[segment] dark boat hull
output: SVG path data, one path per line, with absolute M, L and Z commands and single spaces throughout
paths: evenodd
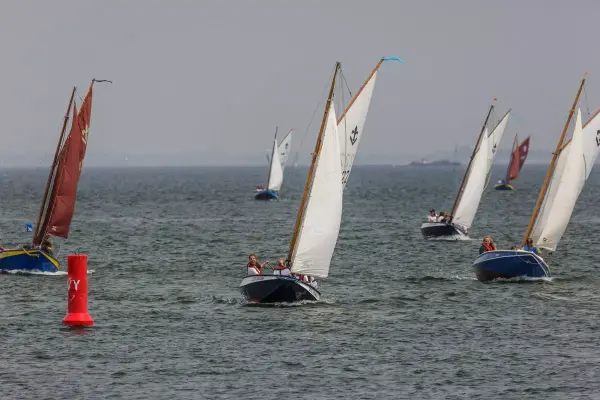
M 542 258 L 528 251 L 516 250 L 498 250 L 481 253 L 474 261 L 473 265 L 478 281 L 489 281 L 500 278 L 505 279 L 509 279 L 522 277 L 533 278 L 539 278 L 548 277 L 550 273 L 549 268 Z
M 311 300 L 315 301 L 320 299 L 320 292 L 306 283 L 300 281 L 294 277 L 274 275 L 255 275 L 245 277 L 240 284 L 240 291 L 249 302 L 260 303 L 268 303 L 293 302 L 307 300 Z
M 60 265 L 56 259 L 47 253 L 39 249 L 32 250 L 18 249 L 13 250 L 7 250 L 0 252 L 0 271 L 6 271 L 4 272 L 15 271 L 38 272 L 57 272 Z
M 431 239 L 436 238 L 453 240 L 463 237 L 467 237 L 467 233 L 456 225 L 449 223 L 440 223 L 427 222 L 422 224 L 421 229 L 422 236 L 426 239 Z
M 514 187 L 512 185 L 508 184 L 496 184 L 495 186 L 495 190 L 504 190 L 504 191 L 508 190 L 509 191 L 513 191 L 514 189 Z
M 275 191 L 267 190 L 262 190 L 260 191 L 256 191 L 254 197 L 257 200 L 279 200 L 279 196 L 278 195 Z

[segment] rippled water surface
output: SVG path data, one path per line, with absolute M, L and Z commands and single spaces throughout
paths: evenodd
M 546 170 L 543 166 L 526 165 L 514 192 L 486 192 L 471 233 L 472 242 L 428 242 L 421 239 L 419 227 L 429 208 L 450 210 L 462 172 L 459 168 L 355 167 L 345 193 L 343 222 L 329 278 L 322 286 L 323 301 L 298 305 L 258 306 L 245 304 L 238 290 L 249 251 L 258 253 L 263 260 L 285 255 L 307 170 L 289 168 L 280 202 L 253 201 L 253 187 L 266 181 L 266 168 L 85 169 L 70 238 L 61 246 L 60 261 L 66 264 L 66 254 L 76 251 L 90 256 L 89 305 L 96 327 L 83 331 L 65 329 L 60 323 L 66 312 L 66 276 L 0 274 L 0 399 L 213 399 L 493 399 L 600 399 L 600 343 L 599 336 L 600 282 L 596 242 L 600 231 L 600 173 L 593 171 L 557 253 L 547 258 L 554 278 L 545 281 L 479 283 L 471 269 L 482 235 L 491 234 L 502 248 L 520 242 Z M 45 171 L 11 169 L 0 171 L 0 231 L 7 245 L 23 244 L 30 240 L 23 223 L 35 221 L 45 181 Z M 505 172 L 499 166 L 493 176 Z

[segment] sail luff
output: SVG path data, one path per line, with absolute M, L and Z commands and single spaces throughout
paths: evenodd
M 33 244 L 35 245 L 39 244 L 43 240 L 43 236 L 41 232 L 41 222 L 47 208 L 49 190 L 54 177 L 61 148 L 69 119 L 70 116 L 76 90 L 76 87 L 73 87 L 67 110 L 64 117 L 63 124 L 52 164 L 50 170 L 41 205 L 39 214 L 36 223 L 36 230 L 33 237 Z
M 548 168 L 546 176 L 541 189 L 535 206 L 530 219 L 529 224 L 523 239 L 523 246 L 525 246 L 527 240 L 531 234 L 540 210 L 540 208 L 548 190 L 548 185 L 553 172 L 565 138 L 565 136 L 579 100 L 579 98 L 585 83 L 586 79 L 585 76 L 582 80 L 574 101 L 569 113 L 568 117 L 558 142 L 550 164 Z
M 458 191 L 457 195 L 450 213 L 450 221 L 452 221 L 457 206 L 461 196 L 463 188 L 470 171 L 471 166 L 478 149 L 480 143 L 488 122 L 489 118 L 494 107 L 493 103 L 489 110 L 479 136 L 476 143 L 467 167 L 460 185 Z
M 335 89 L 336 78 L 340 68 L 340 62 L 336 62 L 335 68 L 332 80 L 331 86 L 326 104 L 321 126 L 312 157 L 311 163 L 299 210 L 298 211 L 296 220 L 288 253 L 287 263 L 290 263 L 294 254 L 298 237 L 298 233 L 304 217 L 307 198 L 314 178 L 315 166 L 316 161 L 321 149 L 324 132 Z
M 360 95 L 375 73 L 377 72 L 384 60 L 382 57 L 371 72 L 363 83 L 362 85 L 352 98 L 345 110 L 337 120 L 337 124 L 339 124 L 344 118 L 356 100 Z

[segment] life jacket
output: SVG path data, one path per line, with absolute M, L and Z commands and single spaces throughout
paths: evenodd
M 258 275 L 262 275 L 262 270 L 260 266 L 261 265 L 253 265 L 250 263 L 248 263 L 247 266 L 248 270 L 249 268 L 253 268 L 256 271 Z
M 277 265 L 275 268 L 275 270 L 283 270 L 288 268 L 287 266 L 283 265 Z
M 486 250 L 484 251 L 492 251 L 494 250 L 491 244 L 489 244 L 483 243 L 482 245 Z

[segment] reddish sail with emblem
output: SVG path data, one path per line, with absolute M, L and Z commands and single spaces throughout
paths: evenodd
M 91 119 L 93 86 L 95 82 L 104 82 L 93 80 L 78 110 L 74 99 L 77 88 L 73 89 L 52 165 L 50 171 L 34 233 L 32 245 L 17 249 L 7 250 L 0 253 L 0 270 L 14 270 L 56 272 L 60 265 L 54 254 L 50 240 L 51 236 L 64 238 L 68 237 L 75 206 L 78 184 L 82 169 L 86 151 Z M 71 124 L 69 134 L 65 136 L 69 119 Z
M 495 187 L 495 190 L 514 190 L 514 187 L 509 183 L 513 180 L 517 178 L 524 164 L 528 154 L 530 146 L 529 147 L 530 137 L 527 137 L 519 146 L 518 141 L 518 135 L 515 135 L 515 139 L 513 145 L 513 150 L 511 154 L 511 158 L 508 166 L 505 180 L 499 180 Z

